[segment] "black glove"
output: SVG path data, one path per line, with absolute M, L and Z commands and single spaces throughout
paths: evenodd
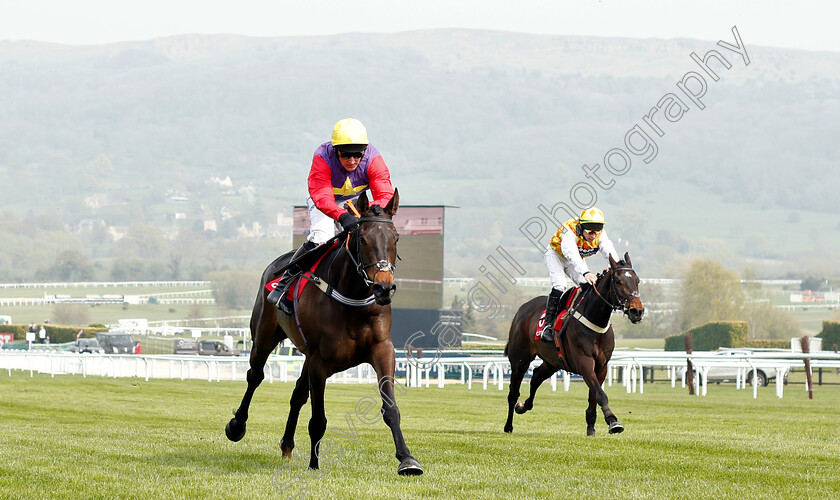
M 358 228 L 358 218 L 353 215 L 349 213 L 344 213 L 338 218 L 339 223 L 345 231 L 353 231 Z

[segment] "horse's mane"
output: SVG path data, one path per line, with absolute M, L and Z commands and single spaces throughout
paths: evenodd
M 610 268 L 608 268 L 596 274 L 597 279 L 599 280 L 604 276 L 610 272 Z M 623 259 L 616 262 L 620 266 L 627 266 L 627 264 Z
M 382 207 L 377 204 L 374 204 L 369 207 L 368 213 L 372 213 L 374 216 L 378 217 L 382 216 L 383 211 Z

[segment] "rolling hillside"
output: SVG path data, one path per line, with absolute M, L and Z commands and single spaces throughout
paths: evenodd
M 288 242 L 267 230 L 305 198 L 305 179 L 313 149 L 327 138 L 333 122 L 350 115 L 362 119 L 389 165 L 404 204 L 446 204 L 460 207 L 447 211 L 447 275 L 473 275 L 483 259 L 499 244 L 521 253 L 529 272 L 542 275 L 541 258 L 518 228 L 557 203 L 571 204 L 575 186 L 587 182 L 608 215 L 612 235 L 628 241 L 638 267 L 646 274 L 676 275 L 686 259 L 708 255 L 739 271 L 747 264 L 766 276 L 815 273 L 840 276 L 840 227 L 835 192 L 840 185 L 837 167 L 840 105 L 840 54 L 753 47 L 747 32 L 740 33 L 749 61 L 713 41 L 541 36 L 489 31 L 437 30 L 384 35 L 358 33 L 328 37 L 250 38 L 234 36 L 188 36 L 97 46 L 65 46 L 28 42 L 0 42 L 0 189 L 3 196 L 0 235 L 10 244 L 0 250 L 0 273 L 8 280 L 31 279 L 50 272 L 49 263 L 68 248 L 89 258 L 97 275 L 113 274 L 121 259 L 145 262 L 144 274 L 165 274 L 176 257 L 186 278 L 222 268 L 259 268 Z M 603 157 L 614 148 L 629 149 L 624 138 L 635 126 L 646 132 L 657 151 L 647 164 L 636 153 L 622 175 L 608 174 Z M 702 110 L 676 86 L 691 72 L 702 72 L 690 53 L 702 56 L 715 48 L 732 66 L 712 62 L 720 80 L 707 79 Z M 681 95 L 687 106 L 678 120 L 665 121 L 659 112 L 660 137 L 643 118 L 669 95 Z M 144 251 L 114 241 L 108 230 L 136 224 L 160 232 L 138 240 L 156 243 Z M 258 222 L 263 234 L 243 236 L 236 229 Z M 600 165 L 598 181 L 582 167 Z M 205 220 L 218 221 L 218 231 L 207 233 Z M 722 29 L 721 40 L 734 44 L 733 33 Z

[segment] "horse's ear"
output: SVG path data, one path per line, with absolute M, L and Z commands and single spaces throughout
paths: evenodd
M 618 263 L 613 259 L 612 255 L 608 255 L 609 259 L 610 266 L 613 270 L 614 269 L 618 267 Z
M 394 188 L 394 195 L 386 206 L 385 211 L 392 216 L 396 214 L 399 204 L 399 198 L 398 189 Z
M 632 264 L 628 252 L 625 252 L 624 256 L 624 260 L 625 260 L 627 266 L 632 268 Z
M 369 202 L 366 193 L 362 192 L 359 197 L 355 200 L 354 204 L 359 214 L 361 215 L 368 211 L 369 207 Z M 349 209 L 348 211 L 352 213 Z

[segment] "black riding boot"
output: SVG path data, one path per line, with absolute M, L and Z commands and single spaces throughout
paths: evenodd
M 553 287 L 547 300 L 545 320 L 545 326 L 541 333 L 541 339 L 552 343 L 554 339 L 554 331 L 553 326 L 559 312 L 560 299 L 563 293 Z
M 299 265 L 295 264 L 288 268 L 283 274 L 280 280 L 272 291 L 271 291 L 266 299 L 286 314 L 291 315 L 293 312 L 293 305 L 286 296 L 286 291 L 295 277 L 303 271 Z M 314 242 L 307 241 L 297 249 L 290 262 L 317 246 Z

